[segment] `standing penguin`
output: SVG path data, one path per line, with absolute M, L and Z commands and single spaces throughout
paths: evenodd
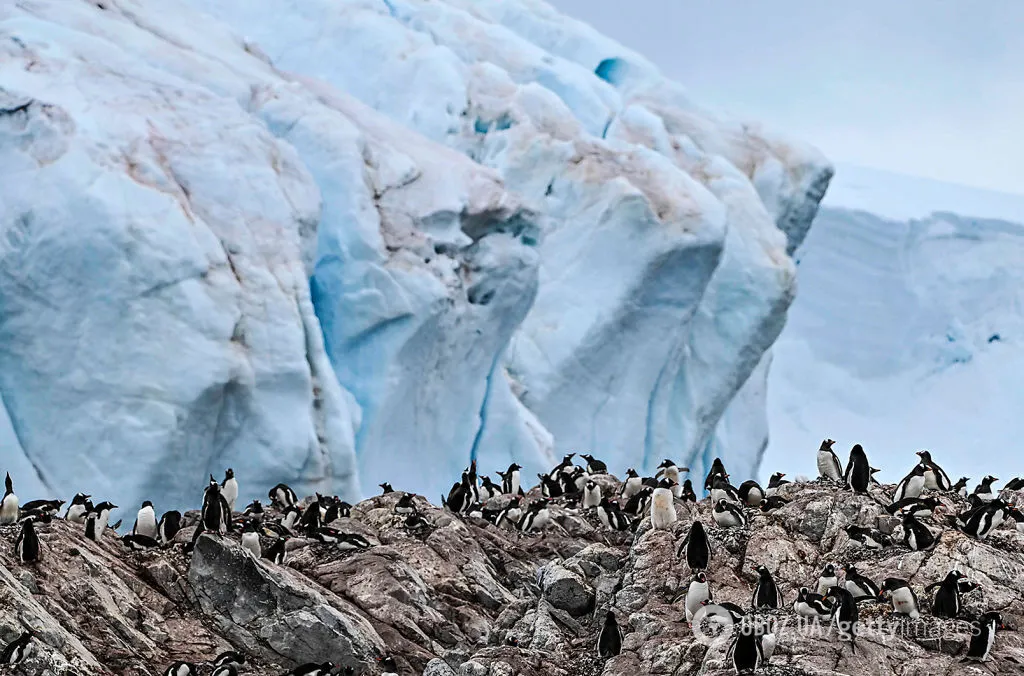
M 863 447 L 859 444 L 855 444 L 851 449 L 844 477 L 845 484 L 856 493 L 867 493 L 867 489 L 870 481 L 871 473 L 871 468 L 867 457 Z
M 768 568 L 762 564 L 753 569 L 758 573 L 759 578 L 754 588 L 752 598 L 752 607 L 757 608 L 778 608 L 781 604 L 781 595 L 773 578 Z
M 976 620 L 972 624 L 971 640 L 966 654 L 965 659 L 975 661 L 986 661 L 990 655 L 994 642 L 997 629 L 1006 629 L 999 612 L 990 611 L 983 614 Z
M 517 527 L 520 532 L 531 532 L 535 530 L 543 530 L 550 522 L 550 512 L 547 500 L 542 499 L 533 502 L 528 505 L 521 517 Z
M 502 492 L 505 494 L 517 495 L 520 490 L 520 476 L 521 466 L 512 462 L 505 473 L 499 471 L 498 474 L 502 480 Z
M 672 484 L 670 480 L 666 478 L 661 480 L 658 487 L 653 491 L 653 498 L 651 502 L 651 515 L 652 527 L 656 529 L 670 529 L 672 525 L 676 521 L 677 517 L 674 504 L 674 497 L 672 491 Z
M 995 497 L 995 492 L 992 487 L 993 483 L 998 481 L 999 479 L 990 475 L 986 475 L 972 493 L 972 495 L 977 496 L 978 499 L 984 502 L 992 501 Z
M 225 472 L 225 477 L 221 484 L 221 492 L 228 506 L 228 514 L 230 515 L 234 510 L 239 492 L 239 487 L 232 468 L 228 468 Z
M 853 652 L 856 653 L 855 642 L 858 628 L 859 616 L 857 605 L 854 595 L 845 589 L 837 586 L 829 590 L 825 597 L 825 601 L 831 603 L 833 607 L 833 621 L 836 627 L 840 639 L 850 641 Z
M 919 606 L 917 597 L 907 581 L 899 578 L 885 578 L 880 590 L 883 596 L 887 596 L 891 602 L 895 613 L 906 616 L 912 619 L 920 618 Z
M 705 480 L 704 484 L 704 488 L 706 491 L 710 491 L 713 485 L 713 479 L 717 476 L 727 477 L 727 473 L 720 458 L 716 457 L 713 461 Z
M 678 557 L 685 547 L 687 565 L 693 571 L 706 570 L 713 553 L 703 524 L 696 519 L 692 524 L 687 534 L 677 550 Z
M 10 665 L 19 664 L 32 654 L 32 643 L 33 635 L 31 631 L 25 631 L 16 639 L 7 645 L 0 653 L 0 665 Z
M 284 483 L 279 483 L 268 492 L 268 496 L 272 504 L 279 509 L 283 509 L 291 506 L 298 502 L 298 498 L 292 489 Z
M 736 505 L 731 503 L 724 499 L 720 499 L 715 505 L 712 516 L 717 525 L 724 527 L 741 527 L 746 525 L 747 521 L 746 516 L 741 508 Z
M 141 535 L 150 538 L 156 539 L 158 534 L 158 526 L 152 502 L 147 500 L 143 502 L 137 514 L 137 518 L 133 528 L 132 534 L 137 535 Z
M 600 487 L 594 480 L 588 480 L 585 485 L 582 496 L 581 506 L 584 510 L 597 507 L 601 502 L 602 496 Z
M 621 500 L 627 500 L 637 493 L 643 486 L 642 480 L 638 473 L 632 467 L 626 470 L 626 477 L 623 483 L 619 496 Z
M 765 497 L 773 497 L 783 485 L 791 483 L 790 481 L 782 479 L 787 475 L 785 473 L 775 472 L 769 479 L 768 485 L 765 491 Z
M 260 540 L 257 528 L 257 522 L 254 520 L 248 520 L 245 524 L 241 537 L 241 544 L 242 548 L 248 551 L 257 559 L 261 558 L 262 554 Z
M 848 592 L 854 599 L 867 598 L 878 598 L 880 591 L 878 586 L 869 578 L 859 573 L 853 564 L 846 564 L 842 568 L 845 574 L 844 591 Z
M 598 474 L 607 474 L 607 465 L 602 461 L 589 454 L 581 454 L 581 457 L 587 461 L 586 472 L 591 475 Z
M 34 528 L 34 519 L 30 518 L 25 518 L 22 523 L 22 528 L 15 542 L 15 551 L 18 558 L 22 563 L 32 563 L 37 561 L 39 557 L 39 541 Z
M 201 527 L 207 531 L 223 535 L 229 530 L 230 514 L 227 503 L 221 492 L 220 486 L 211 475 L 209 484 L 205 490 L 201 514 Z
M 80 493 L 77 493 L 74 497 L 66 512 L 65 517 L 66 520 L 74 523 L 84 523 L 87 515 L 92 509 L 92 502 L 88 499 L 92 496 Z
M 110 512 L 118 507 L 107 500 L 95 506 L 86 519 L 85 534 L 87 538 L 98 542 L 103 536 L 108 525 Z
M 522 515 L 522 511 L 520 505 L 520 497 L 514 496 L 499 513 L 494 523 L 500 527 L 504 526 L 514 528 L 518 523 Z
M 159 541 L 166 544 L 171 542 L 181 528 L 181 513 L 176 510 L 170 510 L 162 515 L 158 524 Z
M 908 498 L 919 498 L 925 487 L 925 468 L 923 464 L 919 463 L 913 468 L 909 474 L 900 481 L 896 488 L 893 498 L 893 502 L 898 502 Z
M 689 585 L 685 597 L 685 615 L 687 621 L 691 621 L 694 615 L 700 608 L 703 602 L 712 598 L 710 586 L 705 572 L 699 570 Z
M 688 472 L 690 468 L 684 467 L 680 468 L 672 460 L 666 459 L 659 465 L 658 471 L 655 476 L 670 481 L 671 483 L 670 489 L 674 497 L 682 497 L 682 481 L 680 476 L 682 472 Z
M 821 444 L 817 453 L 817 467 L 820 477 L 836 481 L 843 481 L 843 476 L 842 466 L 838 457 L 832 448 L 835 442 L 834 440 L 826 439 Z
M 968 493 L 967 489 L 967 485 L 971 477 L 962 477 L 954 483 L 950 490 L 962 498 L 966 498 Z
M 264 558 L 276 564 L 281 565 L 285 563 L 287 551 L 286 546 L 288 540 L 288 536 L 279 536 L 271 546 L 264 554 Z
M 398 668 L 395 660 L 391 655 L 387 655 L 379 660 L 382 670 L 382 676 L 398 676 Z
M 966 515 L 962 530 L 967 534 L 977 539 L 984 539 L 1004 522 L 1012 508 L 1000 499 L 995 499 L 971 511 Z
M 753 507 L 758 507 L 765 497 L 765 492 L 755 480 L 749 480 L 742 483 L 737 491 L 739 499 L 747 505 Z
M 825 595 L 831 587 L 838 586 L 838 578 L 834 563 L 827 563 L 824 567 L 819 577 L 816 592 L 820 595 Z
M 680 498 L 685 502 L 696 502 L 697 500 L 694 490 L 693 489 L 691 479 L 686 479 L 683 484 Z
M 5 492 L 2 499 L 0 499 L 0 525 L 4 525 L 13 524 L 17 522 L 19 514 L 19 503 L 18 498 L 13 491 L 13 483 L 10 475 L 8 471 L 5 481 Z
M 930 529 L 920 522 L 910 513 L 906 513 L 903 518 L 902 524 L 904 533 L 904 544 L 914 551 L 926 551 L 932 549 L 937 542 L 937 539 Z
M 604 624 L 598 638 L 598 655 L 603 658 L 608 658 L 616 656 L 620 653 L 621 649 L 622 635 L 613 612 L 610 608 L 606 614 Z
M 944 491 L 951 489 L 951 481 L 946 473 L 931 457 L 930 452 L 926 450 L 916 452 L 920 459 L 920 463 L 925 467 L 925 486 L 927 489 Z
M 962 609 L 960 593 L 961 582 L 966 576 L 958 570 L 954 569 L 949 572 L 943 580 L 931 584 L 924 588 L 927 593 L 938 587 L 932 603 L 932 614 L 937 617 L 948 618 L 952 619 L 958 617 Z

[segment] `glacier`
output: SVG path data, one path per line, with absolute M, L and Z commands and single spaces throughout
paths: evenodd
M 537 472 L 566 450 L 592 450 L 614 466 L 649 470 L 668 455 L 700 472 L 714 453 L 727 459 L 740 475 L 754 472 L 766 444 L 764 383 L 796 284 L 791 254 L 805 238 L 833 169 L 817 151 L 749 124 L 725 120 L 701 108 L 645 59 L 538 1 L 264 0 L 128 0 L 86 4 L 40 0 L 0 7 L 0 442 L 21 494 L 89 492 L 128 506 L 149 497 L 162 509 L 190 505 L 206 475 L 235 467 L 244 500 L 260 496 L 256 488 L 285 480 L 301 492 L 328 491 L 354 498 L 380 481 L 433 496 L 474 457 L 488 470 L 515 461 Z

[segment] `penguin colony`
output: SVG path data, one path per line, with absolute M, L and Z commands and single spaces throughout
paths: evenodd
M 677 518 L 675 502 L 697 502 L 691 479 L 682 476 L 690 470 L 665 459 L 651 478 L 628 469 L 616 497 L 605 495 L 593 476 L 608 473 L 605 463 L 584 453 L 585 467 L 574 465 L 572 452 L 548 472 L 537 475 L 540 497 L 527 501 L 518 464 L 496 473 L 501 483 L 477 475 L 475 460 L 441 500 L 444 507 L 458 516 L 482 519 L 523 534 L 542 531 L 552 523 L 549 508 L 556 501 L 595 515 L 607 530 L 637 533 L 644 522 L 654 529 L 671 529 Z M 317 494 L 303 509 L 293 489 L 280 483 L 268 491 L 269 509 L 256 499 L 238 514 L 234 506 L 240 491 L 232 468 L 219 483 L 210 475 L 194 536 L 182 548 L 189 553 L 202 533 L 223 537 L 228 531 L 241 531 L 241 548 L 275 566 L 286 563 L 288 539 L 300 536 L 345 550 L 367 549 L 373 545 L 362 536 L 326 525 L 351 514 L 352 506 L 337 497 Z M 912 551 L 935 548 L 947 526 L 980 540 L 1010 519 L 1024 533 L 1024 514 L 992 487 L 999 479 L 986 475 L 969 495 L 966 476 L 954 483 L 926 451 L 919 451 L 919 460 L 899 484 L 884 511 L 902 520 L 902 543 Z M 776 642 L 772 617 L 758 617 L 758 611 L 785 608 L 787 602 L 766 565 L 756 565 L 748 610 L 728 602 L 715 603 L 707 572 L 713 565 L 715 548 L 702 521 L 693 521 L 676 551 L 694 575 L 684 595 L 685 621 L 695 623 L 710 615 L 717 624 L 736 627 L 727 655 L 736 673 L 753 673 L 769 664 Z M 800 587 L 791 609 L 800 618 L 835 625 L 836 635 L 855 651 L 860 603 L 891 603 L 895 616 L 918 620 L 924 608 L 907 580 L 889 576 L 879 584 L 860 573 L 854 564 L 827 563 L 817 580 Z M 716 458 L 702 485 L 713 508 L 711 519 L 721 529 L 747 527 L 751 509 L 769 513 L 789 502 L 777 493 L 788 483 L 783 473 L 772 474 L 766 488 L 751 479 L 734 488 L 722 461 Z M 962 596 L 980 587 L 956 569 L 924 588 L 932 594 L 931 615 L 970 622 L 973 629 L 963 660 L 988 660 L 998 630 L 1010 629 L 995 610 L 972 616 L 963 607 Z M 64 500 L 36 500 L 20 505 L 8 473 L 0 506 L 0 525 L 21 525 L 13 546 L 19 562 L 30 566 L 42 556 L 35 527 L 59 517 Z M 875 471 L 859 443 L 851 449 L 845 469 L 832 447 L 835 442 L 827 438 L 816 453 L 819 479 L 866 497 Z M 141 504 L 132 530 L 120 538 L 126 548 L 148 550 L 171 546 L 184 524 L 181 512 L 165 511 L 159 518 L 150 500 Z M 89 494 L 76 494 L 62 518 L 83 526 L 83 536 L 98 541 L 122 522 L 109 525 L 109 515 L 118 506 L 106 501 L 94 505 Z M 209 667 L 213 676 L 238 676 L 247 658 L 230 650 L 204 663 L 176 662 L 162 669 L 163 676 L 198 676 L 201 667 Z M 602 659 L 620 654 L 623 636 L 614 611 L 606 611 L 595 650 Z M 896 546 L 891 537 L 871 527 L 851 525 L 844 529 L 850 540 L 871 551 Z M 393 509 L 411 533 L 432 528 L 409 493 L 402 493 Z M 30 629 L 0 651 L 0 665 L 20 663 L 32 653 L 34 635 Z M 356 668 L 324 662 L 299 665 L 282 676 L 356 675 Z M 384 676 L 397 676 L 399 669 L 393 656 L 383 655 L 376 660 Z M 965 502 L 964 509 L 952 514 L 938 496 Z M 500 495 L 513 496 L 501 509 L 488 509 L 486 502 Z M 1010 490 L 1024 489 L 1024 479 L 1015 479 L 1006 486 Z M 396 492 L 389 483 L 381 483 L 383 494 Z M 261 537 L 273 539 L 268 549 L 261 546 Z M 939 529 L 924 524 L 929 518 Z

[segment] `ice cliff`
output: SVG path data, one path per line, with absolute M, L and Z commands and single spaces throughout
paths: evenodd
M 699 471 L 713 452 L 752 472 L 764 447 L 764 378 L 794 290 L 792 252 L 807 232 L 832 171 L 818 152 L 748 125 L 724 121 L 703 110 L 645 59 L 536 1 L 255 0 L 203 3 L 184 0 L 33 1 L 0 6 L 0 432 L 4 458 L 28 493 L 89 491 L 131 505 L 146 497 L 182 507 L 181 487 L 228 466 L 244 466 L 251 486 L 288 481 L 304 492 L 320 489 L 352 495 L 384 479 L 434 495 L 474 456 L 490 467 L 516 460 L 531 470 L 546 467 L 553 452 L 588 448 L 617 465 L 649 468 L 669 455 Z

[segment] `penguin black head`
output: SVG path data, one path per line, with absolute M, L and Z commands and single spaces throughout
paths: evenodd
M 676 465 L 672 460 L 668 459 L 664 459 L 660 465 L 658 465 L 658 469 L 663 469 L 676 466 Z
M 105 501 L 100 503 L 94 507 L 94 511 L 99 512 L 105 510 L 110 510 L 117 509 L 118 506 L 107 501 Z
M 923 476 L 927 468 L 925 464 L 922 462 L 914 466 L 911 472 L 912 476 Z
M 508 469 L 508 472 L 517 471 L 521 470 L 523 468 L 522 467 L 515 463 L 511 463 Z
M 225 472 L 225 476 L 224 480 L 225 482 L 233 478 L 234 478 L 234 473 L 232 468 L 228 468 Z
M 726 499 L 722 498 L 717 501 L 716 506 L 716 511 L 724 511 L 727 507 L 728 503 Z
M 13 492 L 13 483 L 9 472 L 7 472 L 5 481 L 6 493 L 9 494 Z
M 78 493 L 73 497 L 72 504 L 75 505 L 80 504 L 84 504 L 87 500 L 91 498 L 91 495 L 84 494 Z
M 153 507 L 153 503 L 151 501 L 147 500 L 143 501 L 141 507 L 143 508 L 148 507 L 152 508 Z
M 630 468 L 626 470 L 626 474 L 627 478 L 638 478 L 639 476 L 637 472 L 636 472 L 634 468 Z
M 780 482 L 786 474 L 781 472 L 777 472 L 772 474 L 769 480 L 769 484 L 776 483 Z
M 506 643 L 511 646 L 515 647 L 519 647 L 519 639 L 514 636 L 508 636 L 506 639 Z
M 675 485 L 674 482 L 666 478 L 662 479 L 658 482 L 658 488 L 671 489 Z
M 397 664 L 392 656 L 386 655 L 378 659 L 378 661 L 382 669 L 387 673 L 397 673 L 398 669 Z
M 585 459 L 589 462 L 593 462 L 594 458 L 594 456 L 590 454 L 580 454 L 580 458 L 581 457 Z
M 836 576 L 835 565 L 832 563 L 827 563 L 824 567 L 822 573 L 822 577 L 832 577 Z
M 257 532 L 258 522 L 253 519 L 249 519 L 244 522 L 243 531 L 246 532 Z
M 978 620 L 980 624 L 985 625 L 994 622 L 997 629 L 1005 630 L 1008 628 L 1004 623 L 999 612 L 993 611 L 989 611 L 982 614 Z
M 592 480 L 588 480 L 585 485 L 586 489 L 588 490 L 592 490 L 597 486 L 596 482 Z
M 211 472 L 209 476 L 209 483 L 212 485 L 219 485 L 214 478 L 214 477 Z
M 754 571 L 758 573 L 759 577 L 763 579 L 772 577 L 768 568 L 762 564 L 754 567 Z
M 707 583 L 707 577 L 704 571 L 700 571 L 695 574 L 694 581 L 701 583 Z
M 831 439 L 825 439 L 821 444 L 819 450 L 825 451 L 826 450 L 831 451 L 835 441 Z
M 377 485 L 382 489 L 382 494 L 387 494 L 395 491 L 388 482 L 384 482 Z M 466 478 L 465 473 L 464 474 L 464 478 Z
M 929 451 L 925 450 L 922 450 L 915 453 L 920 457 L 923 462 L 927 463 L 931 463 L 932 461 Z

